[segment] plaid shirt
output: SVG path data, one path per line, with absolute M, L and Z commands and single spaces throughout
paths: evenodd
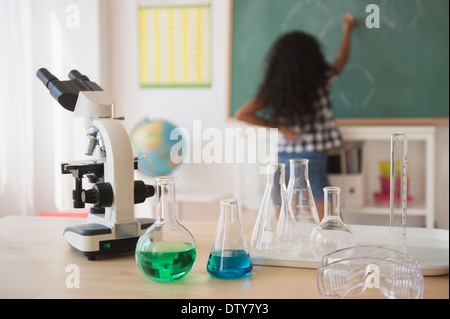
M 317 110 L 315 123 L 312 125 L 308 124 L 303 127 L 297 126 L 288 126 L 288 129 L 294 131 L 301 137 L 296 141 L 286 141 L 282 134 L 279 135 L 278 148 L 278 152 L 294 153 L 317 151 L 325 151 L 332 148 L 340 146 L 342 143 L 342 138 L 336 123 L 332 109 L 330 95 L 332 84 L 336 81 L 337 76 L 333 70 L 326 74 L 328 78 L 327 85 L 323 88 L 319 88 L 319 98 L 316 104 Z

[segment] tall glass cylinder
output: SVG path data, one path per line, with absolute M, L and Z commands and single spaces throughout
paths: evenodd
M 406 254 L 407 250 L 406 230 L 407 226 L 407 141 L 407 135 L 403 134 L 392 134 L 391 139 L 390 188 L 390 248 L 398 250 Z
M 158 217 L 154 224 L 140 237 L 137 244 L 135 253 L 137 263 L 141 271 L 149 278 L 156 281 L 169 282 L 184 277 L 192 268 L 196 259 L 197 249 L 196 243 L 191 233 L 178 222 L 176 215 L 175 181 L 174 177 L 167 176 L 157 178 L 157 203 Z

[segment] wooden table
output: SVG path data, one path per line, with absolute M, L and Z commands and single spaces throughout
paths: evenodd
M 237 280 L 223 280 L 212 278 L 205 270 L 216 226 L 210 223 L 183 223 L 194 235 L 198 248 L 197 260 L 191 272 L 181 280 L 169 283 L 160 283 L 149 280 L 141 273 L 135 261 L 134 255 L 130 255 L 92 261 L 71 249 L 63 237 L 63 231 L 66 226 L 84 223 L 84 219 L 43 217 L 24 217 L 9 216 L 0 219 L 0 298 L 117 298 L 121 299 L 136 298 L 183 299 L 277 299 L 320 298 L 316 284 L 316 271 L 312 269 L 260 266 L 255 266 L 252 274 L 249 278 Z M 424 298 L 449 298 L 449 275 L 434 277 L 425 277 L 425 289 Z M 73 273 L 69 265 L 75 265 L 79 270 L 79 288 L 68 288 L 66 281 Z

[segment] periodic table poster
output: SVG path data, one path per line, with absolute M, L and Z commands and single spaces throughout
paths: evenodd
M 141 0 L 138 3 L 139 65 L 140 87 L 211 87 L 211 0 Z

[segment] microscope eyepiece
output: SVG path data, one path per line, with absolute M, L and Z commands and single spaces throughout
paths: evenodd
M 89 79 L 86 75 L 82 75 L 79 71 L 75 70 L 71 70 L 68 75 L 69 79 L 73 80 L 77 79 L 85 81 L 89 81 Z
M 72 70 L 69 74 L 70 81 L 60 81 L 45 68 L 42 68 L 37 71 L 37 76 L 49 90 L 51 95 L 66 109 L 70 111 L 74 111 L 78 96 L 80 91 L 102 91 L 101 87 L 95 83 L 90 81 L 87 76 L 83 75 L 76 70 Z
M 58 83 L 59 81 L 59 80 L 45 68 L 42 68 L 37 71 L 37 76 L 48 89 L 49 82 L 56 80 Z
M 37 76 L 47 88 L 50 92 L 54 99 L 58 101 L 64 108 L 70 111 L 73 111 L 78 97 L 78 93 L 77 88 L 72 85 L 71 81 L 60 81 L 52 74 L 45 68 L 42 68 L 37 71 Z
M 101 91 L 102 89 L 95 83 L 90 81 L 88 77 L 87 76 L 82 74 L 79 71 L 75 70 L 71 70 L 68 75 L 68 76 L 70 80 L 75 82 L 80 86 L 80 90 L 83 91 Z

